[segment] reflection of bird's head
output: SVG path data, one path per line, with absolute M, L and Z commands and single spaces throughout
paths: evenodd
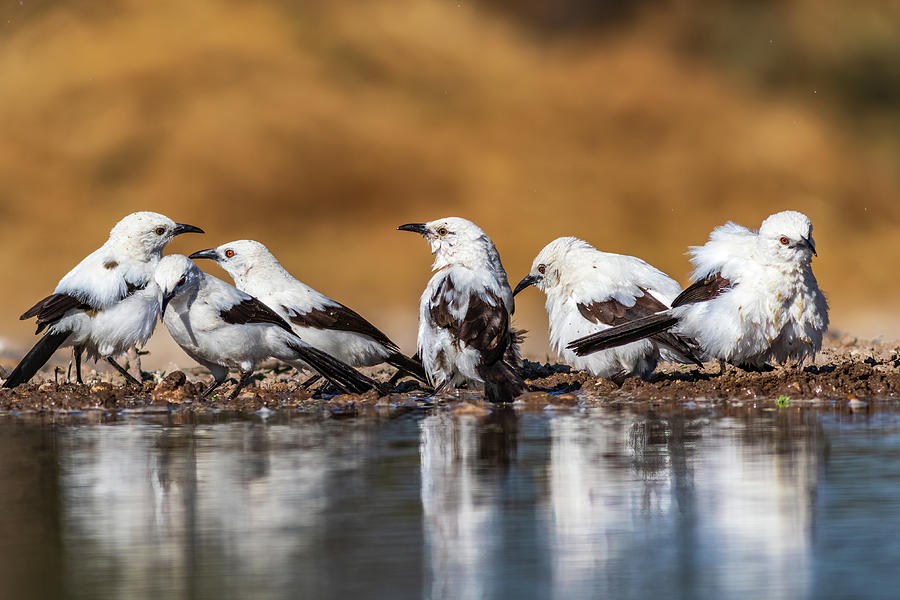
M 470 221 L 459 217 L 447 217 L 424 223 L 413 223 L 402 225 L 397 229 L 418 233 L 424 237 L 429 244 L 432 252 L 435 256 L 434 268 L 438 269 L 445 266 L 457 264 L 473 268 L 485 266 L 495 268 L 499 263 L 499 256 L 491 239 L 476 225 Z
M 161 291 L 162 298 L 161 305 L 161 313 L 164 314 L 169 302 L 193 287 L 201 276 L 201 272 L 195 264 L 184 255 L 176 254 L 163 257 L 157 266 L 153 277 Z
M 783 211 L 770 216 L 763 221 L 759 231 L 759 236 L 765 247 L 781 260 L 788 262 L 807 262 L 811 260 L 812 255 L 816 255 L 815 243 L 812 236 L 812 224 L 807 216 L 797 211 Z
M 177 223 L 162 214 L 146 211 L 132 213 L 120 220 L 112 229 L 110 233 L 110 240 L 116 243 L 118 247 L 131 253 L 135 259 L 144 260 L 160 255 L 165 246 L 176 236 L 185 233 L 204 233 L 202 229 L 191 225 Z

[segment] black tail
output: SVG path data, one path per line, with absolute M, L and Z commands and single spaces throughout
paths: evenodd
M 355 370 L 354 368 L 326 353 L 311 346 L 291 343 L 290 347 L 298 354 L 298 358 L 306 363 L 333 384 L 346 393 L 363 393 L 371 389 L 375 389 L 382 393 L 381 389 L 377 382 Z
M 401 353 L 395 353 L 387 358 L 386 362 L 398 369 L 414 377 L 425 384 L 429 383 L 421 361 L 414 357 L 408 357 Z
M 575 340 L 566 346 L 580 356 L 584 356 L 598 351 L 627 344 L 665 331 L 677 323 L 677 319 L 668 311 L 664 311 L 639 319 L 625 323 Z
M 520 373 L 504 361 L 499 361 L 488 367 L 478 370 L 484 380 L 485 396 L 488 401 L 496 403 L 510 403 L 519 395 L 527 391 L 527 387 Z
M 46 333 L 22 359 L 3 384 L 3 388 L 13 388 L 28 381 L 43 367 L 53 354 L 64 342 L 72 332 L 64 331 L 53 333 Z
M 649 336 L 656 343 L 673 351 L 682 357 L 684 363 L 691 362 L 702 368 L 703 364 L 697 353 L 698 352 L 696 343 L 691 339 L 669 332 Z

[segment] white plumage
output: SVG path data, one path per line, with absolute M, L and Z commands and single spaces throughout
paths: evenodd
M 52 295 L 42 300 L 23 315 L 22 319 L 37 317 L 38 333 L 46 327 L 48 331 L 22 361 L 4 385 L 10 388 L 28 380 L 49 358 L 56 349 L 62 346 L 75 346 L 77 381 L 81 382 L 80 359 L 83 350 L 92 359 L 105 358 L 128 378 L 134 381 L 112 358 L 146 342 L 154 330 L 159 312 L 156 290 L 152 282 L 153 274 L 165 246 L 176 235 L 189 232 L 203 232 L 198 227 L 176 223 L 163 215 L 151 212 L 136 212 L 125 217 L 114 226 L 106 243 L 88 256 L 62 278 Z
M 426 223 L 404 224 L 398 228 L 424 235 L 435 257 L 432 269 L 435 273 L 429 281 L 421 298 L 417 346 L 426 372 L 435 386 L 455 386 L 468 385 L 484 389 L 488 399 L 494 401 L 509 401 L 526 389 L 520 376 L 517 337 L 510 325 L 510 317 L 514 311 L 513 295 L 498 253 L 491 239 L 474 223 L 458 217 L 449 217 Z
M 263 360 L 274 358 L 287 362 L 302 360 L 343 390 L 361 393 L 376 386 L 373 382 L 338 360 L 310 346 L 294 335 L 288 324 L 265 304 L 219 279 L 204 273 L 189 259 L 182 255 L 169 255 L 160 261 L 154 277 L 160 290 L 163 321 L 173 338 L 188 355 L 211 371 L 214 381 L 204 394 L 209 394 L 226 379 L 230 368 L 241 371 L 241 379 L 231 396 L 236 396 Z
M 387 362 L 423 380 L 425 375 L 421 365 L 401 353 L 399 347 L 377 328 L 354 311 L 319 292 L 293 277 L 262 243 L 251 240 L 238 240 L 192 254 L 191 258 L 205 258 L 214 260 L 231 275 L 238 289 L 259 299 L 289 323 L 294 331 L 303 341 L 353 366 L 362 367 Z M 298 367 L 305 368 L 301 362 Z
M 655 369 L 661 353 L 666 360 L 693 361 L 691 350 L 684 341 L 665 334 L 583 356 L 578 355 L 565 345 L 572 340 L 667 309 L 682 290 L 679 284 L 664 273 L 639 258 L 600 251 L 584 241 L 574 237 L 561 237 L 547 244 L 534 259 L 531 269 L 515 289 L 514 295 L 532 284 L 545 292 L 551 344 L 565 362 L 578 369 L 584 369 L 599 377 L 611 378 L 620 383 L 626 376 L 637 375 L 647 379 Z
M 784 363 L 792 360 L 801 363 L 814 356 L 821 347 L 823 336 L 828 326 L 828 305 L 812 271 L 811 261 L 815 251 L 811 223 L 804 214 L 794 211 L 785 211 L 768 216 L 757 232 L 732 223 L 716 228 L 705 245 L 690 248 L 691 261 L 694 265 L 693 284 L 674 300 L 670 311 L 574 341 L 570 346 L 580 355 L 666 329 L 695 340 L 709 357 L 753 369 L 762 368 L 770 362 Z

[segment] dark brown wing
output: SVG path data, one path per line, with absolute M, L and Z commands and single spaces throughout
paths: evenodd
M 638 288 L 643 292 L 643 296 L 637 297 L 633 306 L 627 307 L 614 299 L 588 304 L 579 303 L 577 307 L 582 316 L 593 323 L 601 323 L 612 326 L 631 321 L 663 311 L 670 308 L 652 296 L 645 288 Z
M 510 341 L 509 328 L 509 315 L 502 300 L 492 292 L 486 292 L 489 302 L 477 294 L 470 294 L 467 299 L 455 292 L 455 287 L 451 278 L 447 277 L 434 293 L 430 303 L 430 316 L 436 326 L 449 330 L 456 339 L 470 347 L 479 350 L 482 356 L 482 364 L 490 364 L 501 359 Z M 462 305 L 467 300 L 466 313 L 461 321 L 456 319 L 452 313 Z
M 255 297 L 248 297 L 248 298 L 226 310 L 220 311 L 220 315 L 225 322 L 232 324 L 263 323 L 269 323 L 277 325 L 289 332 L 293 333 L 289 324 L 269 307 Z
M 393 342 L 382 332 L 356 312 L 345 306 L 339 304 L 335 306 L 329 306 L 303 313 L 299 313 L 295 309 L 285 306 L 281 306 L 288 314 L 291 322 L 301 327 L 336 330 L 357 333 L 368 336 L 392 350 L 399 350 L 398 346 Z
M 672 308 L 692 303 L 703 302 L 713 299 L 733 286 L 732 282 L 717 272 L 693 283 L 680 294 L 672 303 Z
M 20 320 L 28 319 L 33 317 L 37 317 L 37 329 L 35 333 L 39 333 L 48 325 L 54 323 L 63 317 L 69 310 L 76 309 L 90 310 L 92 307 L 86 303 L 72 296 L 65 294 L 52 294 L 38 302 L 21 316 Z

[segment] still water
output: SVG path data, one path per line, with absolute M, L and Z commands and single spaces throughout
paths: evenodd
M 0 417 L 0 597 L 5 598 L 686 598 L 900 598 L 900 414 L 894 407 L 847 415 L 823 409 L 688 409 L 660 414 L 625 407 L 549 413 L 498 412 L 482 418 L 456 417 L 446 410 L 379 419 L 331 419 L 313 415 L 279 413 L 268 418 L 126 417 L 102 424 L 71 418 L 62 423 Z

